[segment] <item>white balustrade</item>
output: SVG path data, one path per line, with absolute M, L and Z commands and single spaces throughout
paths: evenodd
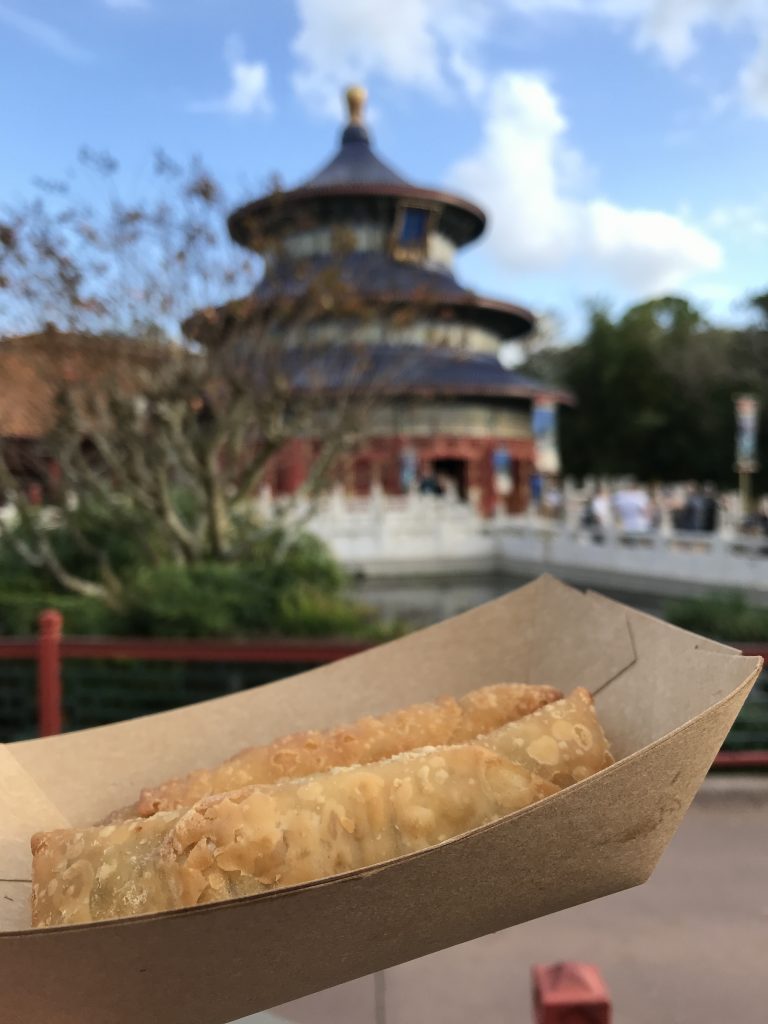
M 484 519 L 469 504 L 429 495 L 413 494 L 392 497 L 379 492 L 373 499 L 350 498 L 338 493 L 326 499 L 308 527 L 326 542 L 342 563 L 352 569 L 374 575 L 453 573 L 490 570 L 529 573 L 546 571 L 600 585 L 634 588 L 644 586 L 681 592 L 687 582 L 699 589 L 742 589 L 768 598 L 768 538 L 739 534 L 729 522 L 716 533 L 673 530 L 670 516 L 663 517 L 658 531 L 631 535 L 612 527 L 599 533 L 581 525 L 580 517 L 566 511 L 561 521 L 529 513 Z
M 613 526 L 598 530 L 582 525 L 583 493 L 566 489 L 562 520 L 543 517 L 532 512 L 483 518 L 472 504 L 447 496 L 424 495 L 417 492 L 394 496 L 385 494 L 378 486 L 370 497 L 349 496 L 338 488 L 321 497 L 315 509 L 306 501 L 276 497 L 265 487 L 254 500 L 254 512 L 264 521 L 282 514 L 288 522 L 303 525 L 325 541 L 340 562 L 353 571 L 379 576 L 504 572 L 521 575 L 548 571 L 576 583 L 666 594 L 738 589 L 768 603 L 768 537 L 740 533 L 727 504 L 717 532 L 675 531 L 669 512 L 663 512 L 657 531 L 629 535 Z M 14 526 L 19 514 L 10 502 L 0 508 L 1 525 Z M 41 520 L 48 529 L 59 525 L 59 512 L 49 508 L 41 510 Z

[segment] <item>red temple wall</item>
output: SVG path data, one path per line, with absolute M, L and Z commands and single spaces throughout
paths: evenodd
M 467 489 L 484 515 L 491 516 L 498 507 L 510 512 L 521 512 L 528 506 L 530 495 L 530 477 L 533 470 L 534 447 L 532 439 L 482 438 L 465 438 L 439 435 L 429 438 L 389 437 L 372 439 L 361 445 L 355 453 L 344 461 L 337 474 L 338 481 L 347 491 L 361 496 L 369 494 L 374 483 L 378 483 L 386 494 L 401 494 L 401 453 L 408 448 L 416 453 L 420 477 L 428 475 L 435 460 L 458 460 L 463 462 Z M 277 494 L 294 493 L 308 477 L 319 442 L 295 439 L 289 442 L 273 462 L 266 480 Z M 493 452 L 505 448 L 513 459 L 513 487 L 510 495 L 497 496 L 493 465 Z

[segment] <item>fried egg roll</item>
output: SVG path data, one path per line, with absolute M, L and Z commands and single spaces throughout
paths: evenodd
M 337 769 L 302 779 L 255 786 L 205 798 L 186 811 L 164 811 L 149 817 L 100 827 L 42 833 L 33 837 L 33 925 L 46 926 L 81 923 L 168 910 L 261 893 L 377 864 L 434 845 L 500 818 L 557 791 L 557 787 L 504 756 L 476 743 L 409 752 L 373 765 Z
M 370 764 L 417 748 L 466 742 L 530 713 L 563 695 L 552 687 L 521 684 L 496 684 L 475 690 L 458 699 L 446 697 L 430 703 L 421 703 L 375 717 L 365 717 L 353 724 L 322 731 L 311 731 L 285 736 L 268 745 L 246 749 L 214 768 L 195 771 L 186 776 L 143 791 L 137 804 L 114 814 L 109 820 L 152 815 L 158 811 L 189 807 L 198 800 L 210 795 L 257 784 L 272 783 L 285 778 L 300 778 L 336 767 Z
M 581 780 L 612 764 L 613 760 L 605 734 L 597 717 L 591 695 L 585 688 L 577 688 L 568 697 L 548 704 L 526 716 L 482 737 L 478 741 L 530 771 L 562 788 Z

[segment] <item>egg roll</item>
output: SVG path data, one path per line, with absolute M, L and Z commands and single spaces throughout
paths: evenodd
M 285 778 L 298 778 L 337 767 L 369 764 L 424 746 L 441 746 L 469 741 L 532 712 L 563 695 L 553 687 L 512 683 L 490 685 L 474 690 L 459 698 L 444 697 L 433 702 L 417 704 L 376 717 L 368 716 L 351 725 L 344 725 L 324 731 L 310 731 L 286 736 L 267 745 L 246 749 L 214 768 L 195 771 L 188 775 L 142 791 L 137 804 L 113 814 L 109 821 L 154 814 L 159 811 L 188 807 L 206 796 L 257 784 L 272 783 Z
M 479 742 L 562 789 L 591 775 L 614 762 L 605 734 L 596 714 L 591 694 L 585 688 L 576 688 L 568 697 L 548 704 L 522 718 L 479 738 Z
M 429 847 L 501 818 L 557 791 L 557 787 L 502 755 L 475 743 L 409 752 L 369 766 L 338 768 L 306 778 L 250 787 L 204 798 L 188 810 L 158 812 L 155 816 L 99 827 L 43 833 L 33 837 L 33 925 L 46 926 L 82 923 L 181 908 L 265 892 L 371 866 Z

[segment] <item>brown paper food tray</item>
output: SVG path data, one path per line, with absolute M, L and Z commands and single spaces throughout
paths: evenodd
M 594 594 L 583 594 L 545 576 L 494 602 L 371 651 L 265 687 L 175 711 L 106 727 L 0 747 L 0 1017 L 3 1024 L 219 1024 L 488 933 L 641 883 L 647 879 L 683 817 L 759 671 L 762 661 L 673 627 Z M 132 802 L 141 787 L 222 759 L 243 746 L 298 729 L 326 726 L 503 679 L 554 684 L 567 692 L 579 684 L 590 688 L 618 761 L 614 766 L 534 806 L 424 852 L 329 880 L 235 901 L 121 921 L 43 930 L 29 929 L 30 834 L 35 830 L 96 821 L 113 808 Z

